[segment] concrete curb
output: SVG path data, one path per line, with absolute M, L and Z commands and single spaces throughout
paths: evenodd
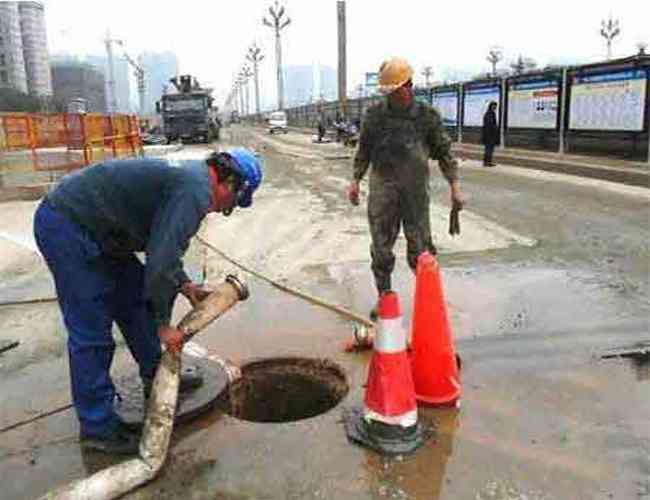
M 564 159 L 551 157 L 549 152 L 548 157 L 538 156 L 529 156 L 525 154 L 496 151 L 494 157 L 496 162 L 513 167 L 527 168 L 602 180 L 641 187 L 650 188 L 650 170 L 645 170 L 635 164 L 623 167 L 615 167 L 588 163 L 589 158 L 584 156 L 584 162 L 568 161 Z M 451 148 L 460 158 L 482 161 L 483 157 L 482 148 L 463 145 L 455 145 Z
M 597 163 L 601 161 L 607 161 L 606 157 L 594 159 L 587 156 L 560 157 L 554 153 L 538 151 L 510 150 L 496 150 L 494 156 L 495 161 L 513 167 L 533 169 L 602 180 L 628 185 L 650 188 L 650 168 L 640 163 L 621 160 L 617 162 L 620 166 L 611 166 Z M 456 155 L 464 159 L 483 160 L 483 147 L 475 144 L 459 144 L 453 143 L 452 149 Z M 312 134 L 314 130 L 296 127 L 289 127 L 290 131 L 306 134 Z
M 174 153 L 180 151 L 184 149 L 184 144 L 171 144 L 173 145 L 151 146 L 143 146 L 144 156 L 148 156 L 159 157 L 164 156 L 167 154 Z

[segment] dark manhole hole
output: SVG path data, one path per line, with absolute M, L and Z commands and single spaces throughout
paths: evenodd
M 232 384 L 223 399 L 224 410 L 230 415 L 247 421 L 271 423 L 291 422 L 309 418 L 325 413 L 336 406 L 348 393 L 349 387 L 344 373 L 341 368 L 328 360 L 300 358 L 274 358 L 252 362 L 241 367 L 242 378 Z

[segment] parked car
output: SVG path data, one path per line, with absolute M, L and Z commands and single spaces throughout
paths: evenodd
M 287 120 L 287 116 L 285 112 L 281 111 L 277 111 L 270 114 L 268 122 L 268 130 L 270 134 L 277 132 L 288 133 Z

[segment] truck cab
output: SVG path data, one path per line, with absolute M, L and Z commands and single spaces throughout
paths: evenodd
M 202 89 L 195 80 L 188 76 L 181 76 L 179 81 L 175 78 L 171 80 L 177 89 L 177 93 L 167 93 L 162 96 L 161 101 L 157 103 L 157 111 L 162 115 L 163 131 L 168 143 L 179 141 L 199 141 L 207 143 L 214 137 L 214 126 L 212 118 L 212 104 L 211 89 Z
M 287 116 L 284 111 L 277 111 L 270 114 L 268 121 L 268 130 L 270 134 L 278 132 L 284 133 L 288 133 L 288 129 Z

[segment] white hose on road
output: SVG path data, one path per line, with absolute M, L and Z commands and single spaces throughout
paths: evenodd
M 150 481 L 156 477 L 166 460 L 176 411 L 180 378 L 181 360 L 180 355 L 164 352 L 154 380 L 140 446 L 140 456 L 100 471 L 89 477 L 72 483 L 45 495 L 41 500 L 111 500 L 117 498 Z M 248 296 L 248 289 L 233 277 L 228 277 L 227 282 L 221 285 L 182 319 L 177 328 L 184 332 L 187 340 L 235 305 L 239 300 L 245 300 Z

